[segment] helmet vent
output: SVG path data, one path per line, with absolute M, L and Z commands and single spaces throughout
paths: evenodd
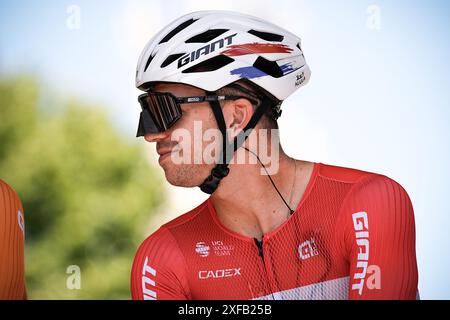
M 150 55 L 146 63 L 144 70 L 144 72 L 146 71 L 149 65 L 150 64 L 154 57 L 154 55 Z
M 164 68 L 169 65 L 176 60 L 183 56 L 186 53 L 181 53 L 179 54 L 173 54 L 167 57 L 163 63 L 161 64 L 161 68 Z
M 233 62 L 235 60 L 227 56 L 221 55 L 218 56 L 214 57 L 205 61 L 199 63 L 187 69 L 182 71 L 182 73 L 188 73 L 205 72 L 214 71 L 219 69 Z
M 259 31 L 255 30 L 252 29 L 247 32 L 258 37 L 264 40 L 269 41 L 280 42 L 284 40 L 284 36 L 272 33 Z
M 160 44 L 164 43 L 168 41 L 173 37 L 184 29 L 186 28 L 193 23 L 199 19 L 194 19 L 192 18 L 182 23 L 175 28 L 166 35 L 159 43 Z
M 184 42 L 186 43 L 206 43 L 210 41 L 228 31 L 230 30 L 228 29 L 211 29 L 192 37 L 189 39 Z
M 266 59 L 262 57 L 258 57 L 254 63 L 253 66 L 263 72 L 271 76 L 277 78 L 281 78 L 279 77 L 283 76 L 283 72 L 279 66 L 275 61 L 271 61 Z

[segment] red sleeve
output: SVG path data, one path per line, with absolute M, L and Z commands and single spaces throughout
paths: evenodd
M 26 299 L 25 273 L 24 256 L 24 244 L 25 238 L 24 229 L 25 231 L 23 208 L 20 199 L 15 191 L 11 187 L 0 179 L 0 300 L 6 299 L 10 300 L 14 299 Z
M 407 193 L 398 183 L 384 176 L 378 175 L 372 175 L 365 178 L 354 186 L 343 203 L 341 214 L 344 227 L 344 253 L 348 260 L 350 268 L 349 285 L 349 299 L 415 299 L 417 293 L 418 275 L 415 248 L 415 228 L 413 208 Z
M 177 244 L 170 231 L 162 227 L 143 242 L 136 253 L 131 272 L 131 292 L 133 300 L 180 300 L 189 299 L 190 295 L 186 275 L 186 266 L 184 257 L 179 249 Z

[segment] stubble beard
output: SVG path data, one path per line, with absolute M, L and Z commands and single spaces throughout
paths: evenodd
M 166 180 L 172 185 L 182 187 L 194 187 L 198 186 L 207 178 L 208 174 L 212 169 L 214 165 L 200 164 L 177 164 L 171 163 L 168 165 L 163 167 L 165 174 Z

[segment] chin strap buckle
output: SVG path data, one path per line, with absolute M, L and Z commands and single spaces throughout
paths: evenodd
M 248 136 L 249 132 L 254 129 L 256 125 L 266 110 L 270 107 L 271 103 L 270 98 L 265 98 L 252 116 L 244 129 L 238 134 L 244 138 L 239 140 L 237 135 L 232 143 L 233 153 L 227 153 L 227 147 L 228 143 L 227 139 L 226 128 L 222 110 L 218 101 L 210 101 L 210 105 L 213 111 L 216 121 L 221 132 L 222 133 L 223 145 L 222 157 L 224 157 L 224 163 L 218 164 L 212 169 L 211 173 L 199 187 L 204 192 L 211 195 L 217 188 L 221 180 L 228 175 L 229 171 L 228 164 L 236 150 L 241 147 Z M 276 105 L 280 114 L 280 104 Z
M 200 189 L 204 192 L 208 194 L 212 194 L 217 188 L 221 180 L 222 179 L 228 175 L 230 169 L 229 169 L 227 164 L 218 164 L 212 169 L 211 173 L 205 181 L 200 185 Z
M 274 120 L 276 120 L 280 117 L 282 113 L 281 106 L 281 102 L 276 105 L 272 107 L 272 116 Z

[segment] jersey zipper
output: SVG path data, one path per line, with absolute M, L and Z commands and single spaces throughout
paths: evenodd
M 258 249 L 258 253 L 261 259 L 264 271 L 264 275 L 265 279 L 267 279 L 269 287 L 270 293 L 272 295 L 272 299 L 275 300 L 270 283 L 269 275 L 267 271 L 267 269 L 264 258 L 263 243 L 264 238 L 263 236 L 260 242 L 257 238 L 254 238 L 255 243 Z
M 259 255 L 261 258 L 263 262 L 265 268 L 264 258 L 263 247 L 263 240 L 260 241 L 256 238 L 254 238 L 256 245 L 258 249 Z

